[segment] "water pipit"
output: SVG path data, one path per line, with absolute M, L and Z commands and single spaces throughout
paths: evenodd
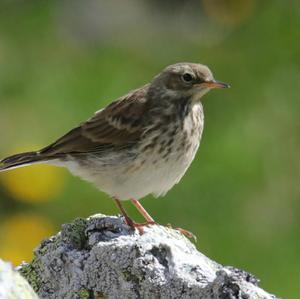
M 40 150 L 14 155 L 2 160 L 0 166 L 0 171 L 7 170 L 36 163 L 46 163 L 66 167 L 74 174 L 94 184 L 113 198 L 124 216 L 127 224 L 142 231 L 143 224 L 137 224 L 128 216 L 120 201 L 129 199 L 144 217 L 147 225 L 156 223 L 142 206 L 138 200 L 149 194 L 156 196 L 162 196 L 176 184 L 180 181 L 193 160 L 199 146 L 204 124 L 204 116 L 201 101 L 202 96 L 212 89 L 229 87 L 228 84 L 216 81 L 208 67 L 200 64 L 188 63 L 178 63 L 167 67 L 149 83 L 121 97 L 104 108 L 98 111 L 89 119 L 70 131 L 53 143 Z

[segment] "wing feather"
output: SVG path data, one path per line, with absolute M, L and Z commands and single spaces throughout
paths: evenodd
M 105 108 L 96 112 L 94 116 L 69 132 L 52 144 L 41 150 L 40 154 L 50 157 L 58 157 L 70 154 L 79 154 L 98 151 L 100 152 L 110 148 L 121 149 L 131 145 L 139 139 L 144 131 L 145 113 L 148 107 L 147 94 L 147 85 L 113 102 Z

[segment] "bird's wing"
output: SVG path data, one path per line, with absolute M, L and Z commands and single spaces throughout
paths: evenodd
M 147 85 L 113 102 L 105 108 L 96 112 L 94 116 L 88 120 L 72 130 L 52 144 L 41 150 L 40 154 L 50 158 L 59 157 L 69 154 L 80 154 L 90 152 L 99 152 L 113 148 L 117 149 L 126 148 L 138 140 L 143 132 L 143 128 L 142 124 L 148 105 L 146 98 Z

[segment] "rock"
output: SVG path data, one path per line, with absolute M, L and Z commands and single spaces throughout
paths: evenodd
M 34 292 L 29 284 L 17 271 L 12 268 L 12 265 L 1 260 L 0 261 L 0 299 L 38 299 L 38 296 Z
M 145 233 L 141 235 L 126 225 L 122 217 L 112 217 L 101 215 L 96 215 L 86 219 L 76 219 L 72 223 L 63 225 L 60 233 L 44 241 L 35 252 L 35 256 L 31 264 L 22 264 L 19 269 L 20 273 L 26 278 L 41 298 L 73 299 L 104 298 L 164 298 L 181 298 L 258 299 L 266 299 L 277 298 L 258 287 L 258 280 L 253 276 L 243 271 L 230 267 L 225 267 L 211 260 L 196 250 L 194 245 L 177 231 L 166 227 L 156 225 L 145 228 Z

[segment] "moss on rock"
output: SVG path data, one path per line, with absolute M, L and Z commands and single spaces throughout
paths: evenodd
M 63 225 L 62 228 L 61 236 L 64 242 L 69 243 L 69 244 L 76 249 L 80 250 L 85 248 L 86 242 L 86 236 L 85 232 L 87 225 L 87 220 L 82 218 L 76 218 L 73 222 L 66 224 Z
M 23 263 L 25 264 L 22 264 L 19 270 L 19 272 L 29 283 L 35 292 L 38 292 L 41 286 L 41 279 L 38 274 L 33 264 Z

